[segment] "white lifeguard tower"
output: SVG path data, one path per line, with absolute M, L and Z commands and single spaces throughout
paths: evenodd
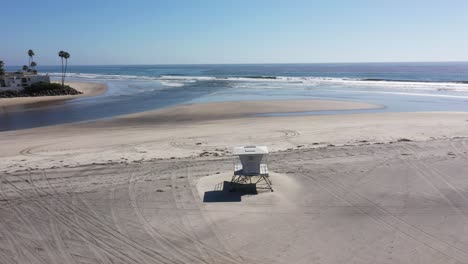
M 269 178 L 269 174 L 268 170 L 267 161 L 268 148 L 265 146 L 244 146 L 240 147 L 235 147 L 232 154 L 239 157 L 234 159 L 234 174 L 231 181 L 232 184 L 254 184 L 257 189 L 270 189 L 273 193 L 272 182 Z

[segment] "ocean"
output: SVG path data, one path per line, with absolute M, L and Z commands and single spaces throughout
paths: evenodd
M 69 66 L 66 80 L 70 81 L 107 83 L 109 89 L 104 95 L 52 103 L 47 106 L 39 105 L 32 105 L 25 107 L 0 107 L 0 131 L 20 129 L 74 122 L 80 122 L 113 117 L 119 115 L 163 108 L 179 104 L 245 100 L 319 99 L 340 100 L 366 102 L 384 106 L 384 109 L 349 111 L 320 111 L 288 114 L 272 113 L 267 115 L 300 115 L 384 112 L 447 111 L 468 111 L 468 62 L 440 62 L 436 63 L 339 63 L 317 64 L 262 64 L 232 65 L 132 65 L 110 66 Z M 59 80 L 61 66 L 44 66 L 37 69 L 43 74 L 49 74 L 53 80 Z M 7 67 L 8 71 L 20 69 L 18 67 Z

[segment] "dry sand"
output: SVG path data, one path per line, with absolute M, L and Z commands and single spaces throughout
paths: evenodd
M 282 117 L 251 117 L 267 108 L 232 102 L 241 108 L 241 112 L 222 104 L 193 105 L 122 117 L 106 121 L 56 126 L 0 133 L 0 263 L 431 263 L 468 263 L 468 185 L 466 164 L 468 157 L 468 113 L 394 113 Z M 271 175 L 275 192 L 261 192 L 255 196 L 220 192 L 221 183 L 231 177 L 232 159 L 229 154 L 230 146 L 263 143 L 274 151 L 269 158 Z M 272 112 L 307 111 L 302 109 L 288 109 L 287 103 L 276 102 L 277 108 Z M 223 109 L 232 109 L 228 114 L 221 114 Z
M 97 83 L 70 82 L 64 83 L 79 91 L 83 93 L 79 95 L 46 96 L 28 97 L 4 98 L 0 98 L 0 107 L 8 107 L 12 106 L 36 104 L 41 103 L 46 103 L 56 101 L 61 101 L 83 97 L 96 96 L 102 94 L 107 90 L 107 86 L 105 84 Z
M 249 195 L 216 192 L 216 199 L 203 203 L 205 195 L 212 195 L 223 180 L 229 178 L 233 163 L 230 158 L 164 160 L 129 164 L 113 164 L 51 169 L 2 175 L 0 209 L 0 263 L 373 263 L 468 263 L 468 236 L 467 227 L 468 186 L 466 166 L 468 139 L 453 139 L 422 142 L 404 142 L 391 144 L 338 147 L 323 149 L 293 150 L 270 155 L 270 169 L 275 191 Z

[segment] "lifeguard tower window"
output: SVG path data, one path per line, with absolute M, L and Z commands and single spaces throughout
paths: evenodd
M 245 152 L 255 152 L 256 151 L 255 146 L 251 147 L 253 146 L 249 146 L 245 147 Z

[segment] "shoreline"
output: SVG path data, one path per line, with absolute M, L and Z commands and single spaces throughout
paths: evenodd
M 350 101 L 322 100 L 316 99 L 287 99 L 285 100 L 262 100 L 240 101 L 211 102 L 178 104 L 155 109 L 145 110 L 129 114 L 125 113 L 118 115 L 87 120 L 77 120 L 66 118 L 62 118 L 59 122 L 51 124 L 43 123 L 38 123 L 34 120 L 25 122 L 22 127 L 18 127 L 18 124 L 10 126 L 8 122 L 4 124 L 0 125 L 0 131 L 7 131 L 38 128 L 46 126 L 52 126 L 87 122 L 116 120 L 125 122 L 130 119 L 137 123 L 149 119 L 160 124 L 228 119 L 259 116 L 265 114 L 279 112 L 286 114 L 301 113 L 311 111 L 353 111 L 382 109 L 384 106 L 366 103 Z M 41 114 L 47 115 L 47 109 L 64 103 L 58 100 L 59 103 L 43 102 L 42 103 L 26 104 L 1 108 L 0 106 L 0 111 L 10 112 L 26 110 L 34 112 L 35 108 L 40 108 Z M 96 99 L 96 107 L 100 104 Z M 14 124 L 14 119 L 12 119 L 11 123 Z
M 94 123 L 111 123 L 113 124 L 129 122 L 136 124 L 154 123 L 165 124 L 185 122 L 199 122 L 213 120 L 218 120 L 242 118 L 248 118 L 263 117 L 259 115 L 274 113 L 299 113 L 313 111 L 337 111 L 360 110 L 370 110 L 383 109 L 384 106 L 360 102 L 331 100 L 313 99 L 288 99 L 284 100 L 254 100 L 214 102 L 200 103 L 192 103 L 177 105 L 160 109 L 146 111 L 123 115 L 116 116 L 106 120 L 98 121 Z
M 268 101 L 240 101 L 188 104 L 92 121 L 88 121 L 0 132 L 0 171 L 11 172 L 25 168 L 33 169 L 45 169 L 57 167 L 74 167 L 83 165 L 143 161 L 158 159 L 193 158 L 213 158 L 228 155 L 230 148 L 239 145 L 267 145 L 272 152 L 294 149 L 320 148 L 332 146 L 397 142 L 402 139 L 416 141 L 468 136 L 468 112 L 398 112 L 320 115 L 261 116 L 259 114 L 272 112 L 277 113 L 299 112 L 303 111 L 379 109 L 383 106 L 347 101 L 315 100 L 270 100 Z
M 189 120 L 182 116 L 180 120 L 165 121 L 163 113 L 147 113 L 91 122 L 75 123 L 20 130 L 0 132 L 0 173 L 12 172 L 26 169 L 30 170 L 66 167 L 79 167 L 83 165 L 124 163 L 185 158 L 194 159 L 209 159 L 229 156 L 231 147 L 241 145 L 267 145 L 272 152 L 300 149 L 330 148 L 353 145 L 384 144 L 405 141 L 428 141 L 436 139 L 448 139 L 468 136 L 468 113 L 452 112 L 430 112 L 428 113 L 383 113 L 274 117 L 245 117 L 217 119 L 208 118 Z
M 97 96 L 105 93 L 108 88 L 106 84 L 102 83 L 76 82 L 66 82 L 65 84 L 70 86 L 76 90 L 83 93 L 78 95 L 71 95 L 49 96 L 21 97 L 7 98 L 0 98 L 0 107 L 14 107 L 24 105 L 29 105 L 39 103 L 58 102 L 77 98 Z

